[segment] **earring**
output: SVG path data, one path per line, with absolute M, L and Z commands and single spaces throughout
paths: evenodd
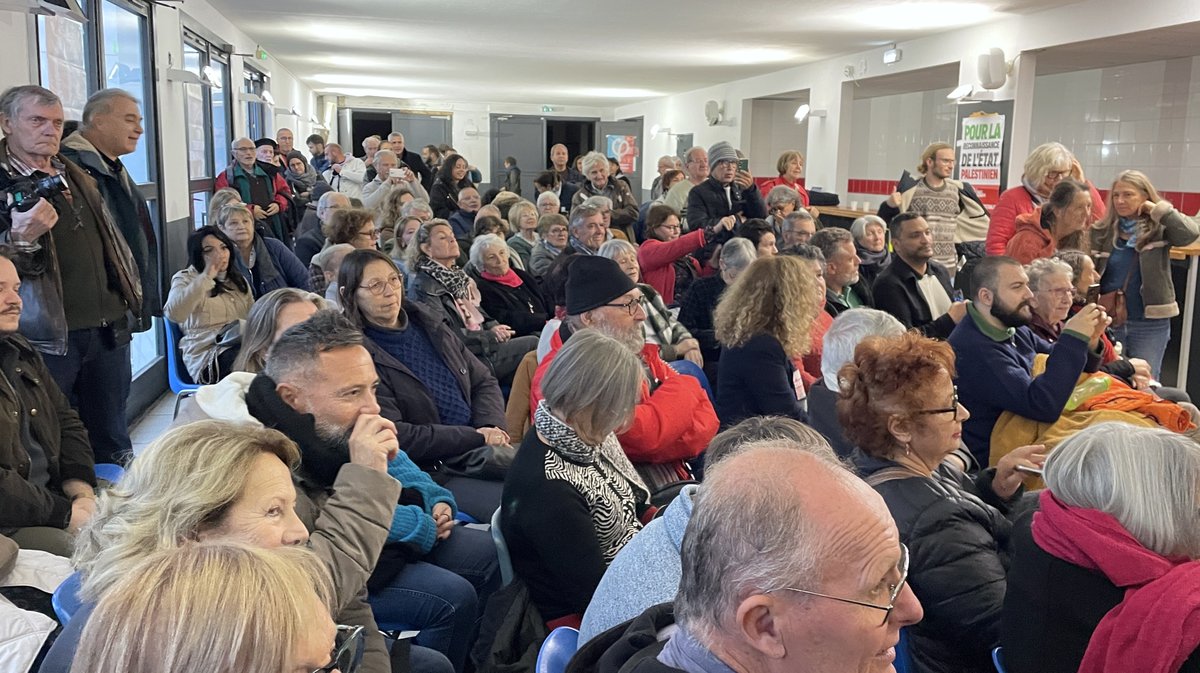
M 906 457 L 911 455 L 910 452 L 910 446 L 908 442 L 905 442 L 904 445 L 905 453 Z

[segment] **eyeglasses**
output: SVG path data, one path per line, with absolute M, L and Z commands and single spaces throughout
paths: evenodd
M 622 303 L 616 303 L 604 304 L 605 307 L 622 308 L 626 310 L 630 316 L 635 316 L 637 312 L 641 307 L 643 297 L 639 296 Z
M 660 228 L 661 229 L 669 231 L 681 231 L 682 227 L 678 224 L 673 225 L 661 225 Z
M 1072 296 L 1074 289 L 1067 287 L 1069 288 L 1047 289 L 1042 289 L 1040 291 L 1055 297 L 1059 297 L 1059 298 Z
M 952 420 L 958 420 L 959 414 L 959 409 L 962 408 L 959 402 L 959 398 L 956 385 L 953 390 L 952 407 L 924 410 L 919 410 L 912 413 L 918 415 L 927 415 L 949 413 L 953 414 Z
M 382 296 L 385 286 L 398 291 L 402 286 L 402 282 L 399 276 L 393 274 L 385 280 L 377 280 L 359 287 L 365 290 L 376 296 Z
M 336 669 L 341 673 L 356 673 L 361 663 L 364 649 L 363 626 L 338 625 L 335 640 L 335 645 L 331 653 L 330 663 L 313 671 L 312 673 L 328 673 Z
M 1055 182 L 1060 181 L 1069 176 L 1069 171 L 1058 171 L 1056 172 L 1049 172 L 1046 176 L 1046 180 L 1053 181 Z
M 235 147 L 234 150 L 241 152 L 255 152 L 257 148 L 253 146 L 247 147 Z
M 889 584 L 889 599 L 887 605 L 881 605 L 857 600 L 834 596 L 798 588 L 784 587 L 779 590 L 789 591 L 825 598 L 837 601 L 884 611 L 884 616 L 880 625 L 881 626 L 887 623 L 891 613 L 894 609 L 897 598 L 905 586 L 909 570 L 909 553 L 907 547 L 901 543 L 900 548 L 901 555 L 896 567 L 899 577 L 898 581 L 894 584 Z

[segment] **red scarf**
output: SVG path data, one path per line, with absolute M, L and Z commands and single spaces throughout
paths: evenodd
M 511 267 L 505 275 L 498 275 L 492 274 L 486 271 L 482 271 L 481 276 L 485 279 L 512 288 L 516 288 L 522 285 L 522 281 Z
M 1069 563 L 1101 573 L 1115 585 L 1126 590 L 1124 600 L 1108 612 L 1095 628 L 1078 673 L 1103 673 L 1107 671 L 1137 671 L 1141 673 L 1175 673 L 1200 643 L 1200 563 L 1184 558 L 1168 559 L 1144 547 L 1111 515 L 1095 510 L 1067 506 L 1047 490 L 1040 495 L 1040 511 L 1034 514 L 1032 529 L 1034 541 L 1046 552 Z

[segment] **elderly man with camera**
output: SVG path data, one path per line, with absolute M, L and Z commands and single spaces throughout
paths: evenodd
M 0 210 L 0 242 L 9 242 L 17 251 L 16 265 L 22 281 L 20 293 L 25 307 L 20 320 L 20 331 L 42 354 L 54 380 L 80 412 L 98 462 L 114 462 L 131 450 L 125 414 L 131 379 L 130 347 L 132 332 L 143 318 L 143 292 L 139 269 L 124 236 L 113 221 L 95 179 L 59 153 L 64 114 L 60 98 L 52 92 L 36 85 L 13 86 L 0 95 L 0 191 L 7 192 Z

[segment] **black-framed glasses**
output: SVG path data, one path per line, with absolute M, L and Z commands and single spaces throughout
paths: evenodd
M 917 415 L 927 415 L 949 413 L 953 414 L 952 420 L 958 420 L 960 406 L 957 386 L 954 386 L 953 391 L 952 406 L 947 408 L 930 409 L 926 410 L 919 410 L 912 413 Z
M 402 282 L 399 276 L 394 274 L 383 280 L 377 280 L 359 287 L 366 290 L 373 295 L 382 296 L 385 287 L 390 287 L 394 290 L 399 291 L 402 286 Z
M 895 569 L 899 576 L 896 584 L 889 584 L 889 597 L 887 605 L 880 605 L 863 601 L 835 596 L 798 588 L 784 587 L 781 590 L 815 596 L 846 603 L 884 611 L 884 615 L 880 626 L 886 624 L 895 606 L 896 601 L 906 583 L 909 570 L 909 552 L 906 545 L 900 544 L 900 558 Z
M 604 304 L 605 307 L 622 308 L 626 310 L 630 316 L 635 316 L 638 310 L 642 305 L 642 297 L 638 296 L 626 302 Z
M 331 652 L 331 658 L 329 664 L 315 670 L 311 673 L 328 673 L 336 669 L 340 673 L 355 673 L 360 666 L 364 650 L 364 626 L 338 625 L 334 646 Z

